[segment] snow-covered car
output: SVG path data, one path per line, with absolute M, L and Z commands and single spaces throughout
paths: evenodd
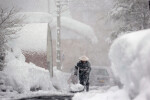
M 95 66 L 93 67 L 92 65 L 92 71 L 91 69 L 90 77 L 89 81 L 91 86 L 100 86 L 113 85 L 114 84 L 114 80 L 113 76 L 111 72 L 111 69 L 108 67 Z

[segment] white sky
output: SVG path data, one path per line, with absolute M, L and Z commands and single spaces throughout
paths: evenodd
M 48 12 L 48 0 L 0 0 L 0 6 L 5 7 L 12 7 L 13 6 L 18 8 L 22 10 L 21 11 L 27 12 L 31 11 L 29 12 Z M 51 2 L 54 0 L 50 0 Z

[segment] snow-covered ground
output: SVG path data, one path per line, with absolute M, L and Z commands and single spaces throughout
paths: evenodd
M 74 95 L 73 100 L 130 100 L 127 93 L 125 92 L 127 91 L 121 90 L 116 86 L 117 87 L 113 87 L 106 91 L 106 89 L 100 88 L 97 90 L 92 90 L 88 92 L 79 93 L 75 94 L 75 97 Z
M 14 96 L 8 97 L 10 98 L 6 97 L 3 99 L 5 100 L 9 99 L 7 100 L 14 99 L 12 100 L 16 99 L 14 100 L 18 99 L 16 100 L 21 99 L 33 98 L 38 97 L 44 97 L 57 96 L 73 96 L 73 94 L 71 93 L 66 92 L 64 91 L 65 92 L 51 91 L 45 91 L 42 90 L 34 92 L 29 92 L 25 94 L 19 94 Z M 51 100 L 51 99 L 50 98 L 50 100 Z M 55 100 L 55 99 L 54 98 L 54 100 Z

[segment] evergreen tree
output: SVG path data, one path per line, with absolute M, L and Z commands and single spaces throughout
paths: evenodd
M 150 16 L 148 15 L 150 15 L 149 10 L 149 1 L 147 0 L 115 0 L 114 6 L 110 13 L 109 14 L 109 18 L 113 20 L 114 23 L 117 23 L 117 29 L 116 27 L 112 33 L 111 33 L 109 38 L 111 39 L 109 40 L 113 40 L 115 39 L 119 36 L 126 33 L 134 31 L 136 31 L 149 28 L 149 20 Z

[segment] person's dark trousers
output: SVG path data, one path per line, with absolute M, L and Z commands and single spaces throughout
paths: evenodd
M 86 85 L 86 90 L 88 93 L 89 89 L 89 82 L 87 82 Z
M 86 79 L 80 79 L 80 84 L 87 87 L 85 87 L 85 88 L 88 93 L 89 90 L 89 79 L 84 80 Z

